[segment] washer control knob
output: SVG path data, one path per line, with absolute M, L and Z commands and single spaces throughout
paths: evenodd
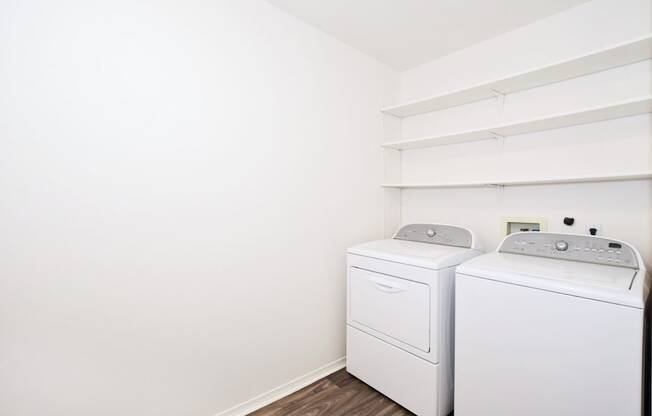
M 555 247 L 557 251 L 564 251 L 568 250 L 569 246 L 567 242 L 562 240 L 556 242 Z
M 435 236 L 436 234 L 435 230 L 433 229 L 429 229 L 426 231 L 426 235 L 431 238 Z

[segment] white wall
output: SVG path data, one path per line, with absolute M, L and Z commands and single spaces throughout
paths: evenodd
M 382 126 L 378 109 L 387 104 L 397 75 L 386 67 L 259 0 L 175 1 L 3 0 L 0 4 L 0 296 L 0 411 L 3 416 L 52 415 L 212 415 L 344 356 L 345 247 L 380 236 L 382 232 L 381 150 Z
M 401 192 L 400 219 L 402 223 L 419 222 L 442 222 L 463 224 L 475 230 L 488 250 L 493 250 L 502 239 L 502 219 L 511 216 L 548 218 L 550 231 L 585 233 L 588 225 L 599 225 L 601 234 L 630 241 L 641 250 L 648 264 L 652 263 L 652 187 L 649 180 L 614 183 L 511 187 L 500 189 L 407 190 Z M 652 170 L 652 117 L 644 115 L 598 123 L 505 138 L 504 142 L 493 140 L 405 151 L 401 155 L 401 179 L 405 182 L 454 181 L 500 179 L 532 179 L 552 176 L 616 174 Z M 651 33 L 652 8 L 650 0 L 595 0 L 401 74 L 401 96 L 405 101 L 445 92 L 575 56 Z M 401 136 L 406 139 L 479 127 L 483 125 L 537 117 L 639 97 L 652 93 L 652 62 L 645 61 L 615 69 L 522 92 L 508 95 L 502 113 L 494 99 L 404 119 L 401 124 Z M 568 228 L 562 222 L 564 216 L 576 217 L 576 225 Z

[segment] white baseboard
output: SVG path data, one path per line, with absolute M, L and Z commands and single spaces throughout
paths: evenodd
M 280 386 L 233 407 L 219 413 L 213 416 L 244 416 L 297 391 L 345 367 L 346 363 L 345 356 L 328 364 Z

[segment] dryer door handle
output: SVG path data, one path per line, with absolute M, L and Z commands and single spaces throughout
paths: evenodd
M 374 281 L 376 288 L 381 291 L 388 293 L 397 293 L 401 292 L 405 290 L 405 287 L 401 285 L 390 284 L 385 282 L 378 281 Z

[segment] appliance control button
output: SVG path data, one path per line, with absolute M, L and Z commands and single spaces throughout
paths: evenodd
M 435 236 L 436 234 L 434 230 L 433 229 L 429 229 L 426 231 L 426 235 L 431 238 Z
M 562 240 L 556 242 L 555 247 L 557 251 L 566 251 L 568 248 L 569 247 L 567 242 Z

